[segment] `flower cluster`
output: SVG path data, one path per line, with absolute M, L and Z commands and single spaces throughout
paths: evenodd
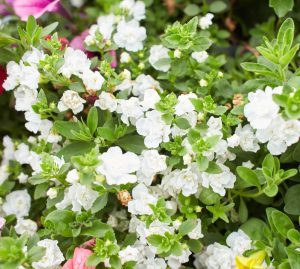
M 298 50 L 299 44 L 293 46 L 294 24 L 290 18 L 283 22 L 275 39 L 256 48 L 261 55 L 257 63 L 251 62 L 241 64 L 248 73 L 237 70 L 232 71 L 231 57 L 221 54 L 228 32 L 213 24 L 224 1 L 188 5 L 184 8 L 187 18 L 162 28 L 155 20 L 156 5 L 150 1 L 123 0 L 104 1 L 91 7 L 89 1 L 70 1 L 71 6 L 62 6 L 59 1 L 40 1 L 38 12 L 26 13 L 19 1 L 7 1 L 5 12 L 14 12 L 26 21 L 18 27 L 18 33 L 0 35 L 0 53 L 7 50 L 6 69 L 1 84 L 10 100 L 6 105 L 17 112 L 14 132 L 7 131 L 3 137 L 0 168 L 0 267 L 4 269 L 91 269 L 102 268 L 149 269 L 186 268 L 209 269 L 298 269 L 300 262 L 299 200 L 300 126 L 298 76 L 295 63 L 289 65 Z M 37 18 L 48 12 L 69 15 L 68 10 L 78 10 L 78 20 L 87 21 L 91 26 L 70 42 L 58 35 L 82 30 L 82 25 L 68 29 L 57 28 L 56 23 L 43 27 L 38 25 L 33 15 Z M 168 12 L 172 13 L 172 7 L 167 2 Z M 2 43 L 9 44 L 11 48 L 3 48 Z M 12 22 L 7 21 L 7 32 Z

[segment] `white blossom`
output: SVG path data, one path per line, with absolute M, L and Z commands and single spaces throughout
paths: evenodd
M 2 207 L 6 215 L 10 215 L 14 214 L 17 218 L 28 216 L 31 204 L 31 198 L 27 191 L 28 190 L 17 190 L 19 191 L 14 191 L 10 193 L 5 197 L 5 201 Z
M 154 148 L 158 147 L 161 142 L 168 142 L 169 140 L 169 135 L 171 132 L 170 125 L 166 125 L 164 121 L 163 121 L 161 117 L 161 113 L 155 110 L 150 111 L 146 112 L 146 117 L 144 118 L 140 118 L 136 123 L 136 127 L 137 131 L 140 135 L 145 136 L 144 142 L 146 147 L 149 148 Z
M 251 126 L 256 129 L 264 129 L 268 127 L 271 123 L 273 119 L 275 119 L 278 115 L 279 110 L 279 106 L 273 101 L 272 96 L 275 92 L 279 94 L 282 92 L 282 87 L 277 87 L 273 89 L 270 87 L 266 87 L 265 91 L 260 90 L 260 89 L 255 92 L 250 92 L 248 95 L 249 103 L 245 105 L 244 109 L 244 113 Z
M 77 92 L 70 90 L 68 90 L 64 92 L 63 95 L 60 100 L 57 107 L 60 112 L 66 111 L 66 110 L 70 109 L 72 110 L 74 114 L 76 114 L 82 111 L 84 107 L 85 100 L 81 98 Z
M 39 261 L 35 262 L 32 263 L 32 267 L 35 269 L 57 269 L 60 264 L 64 261 L 64 257 L 61 251 L 58 246 L 58 241 L 56 240 L 45 239 L 43 240 L 38 242 L 37 245 L 46 249 L 46 252 L 44 256 Z
M 27 235 L 32 236 L 36 233 L 38 227 L 37 226 L 36 222 L 33 221 L 29 219 L 18 218 L 17 221 L 17 223 L 15 227 L 15 230 L 17 234 L 22 235 L 26 233 Z
M 199 51 L 197 52 L 193 52 L 191 55 L 191 57 L 197 61 L 198 63 L 202 63 L 205 62 L 209 55 L 208 54 L 206 51 Z
M 126 100 L 120 99 L 119 98 L 118 103 L 117 112 L 121 114 L 121 120 L 127 125 L 129 125 L 129 122 L 134 125 L 138 119 L 142 117 L 144 113 L 143 112 L 143 108 L 141 107 L 139 99 L 136 97 L 132 97 Z
M 226 243 L 232 250 L 235 255 L 241 255 L 247 250 L 251 249 L 252 242 L 248 235 L 243 232 L 242 230 L 238 230 L 237 232 L 232 232 L 231 235 L 230 233 L 226 239 Z
M 68 183 L 73 184 L 79 182 L 80 177 L 78 171 L 75 169 L 70 170 L 67 174 L 66 179 L 66 180 Z
M 155 104 L 159 102 L 161 98 L 157 91 L 153 89 L 149 89 L 145 90 L 143 95 L 143 99 L 140 103 L 144 110 L 155 109 Z
M 99 96 L 98 100 L 95 101 L 94 106 L 96 106 L 103 110 L 107 110 L 111 112 L 114 112 L 117 108 L 117 100 L 114 95 L 111 94 L 107 92 L 102 91 Z
M 107 40 L 111 39 L 112 32 L 113 32 L 115 28 L 114 25 L 116 21 L 116 17 L 112 14 L 107 15 L 98 17 L 97 21 L 98 29 L 101 34 L 105 40 Z
M 133 247 L 129 245 L 124 249 L 120 251 L 119 252 L 119 257 L 121 261 L 122 265 L 123 264 L 130 261 L 139 261 L 140 257 L 140 254 L 138 249 Z
M 97 168 L 97 172 L 103 174 L 106 178 L 107 183 L 110 185 L 118 185 L 130 183 L 134 183 L 137 181 L 137 177 L 133 173 L 139 170 L 140 166 L 140 161 L 137 155 L 131 152 L 127 152 L 123 155 L 121 148 L 117 147 L 110 147 L 107 152 L 104 153 L 99 157 L 101 161 L 101 165 Z
M 160 86 L 158 81 L 157 81 L 152 77 L 150 75 L 140 74 L 135 80 L 132 86 L 132 91 L 133 95 L 138 96 L 143 96 L 146 90 L 152 89 L 155 90 L 160 91 Z
M 191 99 L 193 99 L 197 98 L 197 95 L 193 93 L 190 93 L 186 94 L 181 94 L 178 98 L 178 102 L 175 107 L 175 114 L 179 116 L 182 116 L 183 114 L 192 112 L 195 110 L 194 106 L 191 101 Z
M 114 42 L 119 46 L 119 47 L 127 49 L 126 50 L 135 52 L 141 50 L 143 47 L 143 42 L 146 38 L 146 30 L 145 28 L 140 26 L 138 21 L 134 20 L 129 21 L 127 22 L 123 20 L 123 21 L 119 22 L 118 26 L 117 27 L 117 32 L 113 37 Z
M 82 75 L 81 76 L 82 79 L 87 91 L 92 90 L 92 91 L 96 91 L 100 90 L 104 82 L 104 79 L 102 75 L 97 71 L 94 72 L 88 69 L 89 70 L 84 71 Z
M 207 188 L 210 186 L 214 192 L 219 194 L 224 197 L 225 193 L 226 193 L 225 188 L 233 188 L 236 178 L 236 176 L 230 171 L 228 167 L 220 163 L 218 163 L 219 166 L 222 170 L 222 172 L 217 174 L 212 174 L 205 172 L 202 173 L 202 185 Z
M 202 234 L 202 226 L 201 226 L 202 224 L 201 219 L 197 219 L 197 224 L 195 228 L 190 232 L 189 231 L 188 236 L 190 239 L 194 239 L 196 240 L 201 238 L 205 235 Z
M 205 16 L 201 17 L 200 16 L 199 23 L 200 28 L 204 30 L 209 28 L 212 24 L 212 20 L 214 16 L 213 14 L 209 13 L 208 12 Z
M 140 1 L 130 0 L 124 0 L 119 4 L 120 8 L 125 9 L 135 20 L 139 21 L 143 19 L 145 19 L 145 6 L 144 2 Z
M 161 45 L 153 45 L 150 50 L 149 62 L 155 69 L 160 71 L 167 72 L 170 68 L 170 60 L 169 53 L 168 55 L 169 50 Z
M 253 130 L 249 124 L 246 125 L 242 127 L 240 124 L 236 129 L 234 134 L 238 136 L 239 144 L 239 146 L 243 149 L 241 150 L 252 152 L 257 152 L 260 148 L 258 144 L 258 140 L 255 135 Z
M 65 190 L 64 195 L 64 199 L 55 206 L 59 209 L 63 209 L 69 206 L 70 205 L 72 205 L 72 211 L 79 212 L 81 212 L 82 207 L 86 210 L 90 210 L 92 206 L 95 201 L 98 197 L 99 196 L 98 192 L 95 191 L 86 186 L 79 183 L 76 183 L 66 189 Z

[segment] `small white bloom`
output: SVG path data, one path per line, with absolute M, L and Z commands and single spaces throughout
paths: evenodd
M 174 53 L 174 57 L 177 58 L 181 58 L 182 52 L 180 50 L 176 49 L 175 49 Z
M 97 71 L 94 72 L 88 69 L 89 70 L 84 71 L 84 72 L 81 76 L 82 79 L 87 91 L 92 90 L 92 91 L 96 91 L 100 90 L 105 80 L 104 79 L 102 75 Z
M 20 86 L 14 91 L 14 95 L 16 99 L 15 108 L 18 111 L 26 111 L 30 109 L 32 105 L 36 103 L 38 93 L 36 89 L 31 89 L 25 86 Z
M 139 184 L 133 188 L 132 192 L 132 196 L 133 200 L 129 201 L 128 206 L 128 212 L 129 212 L 135 215 L 149 215 L 153 214 L 153 210 L 149 207 L 149 203 L 155 205 L 157 202 L 157 198 L 151 194 L 150 195 L 148 188 L 143 184 L 141 183 Z
M 144 91 L 143 99 L 140 104 L 141 104 L 144 109 L 144 110 L 155 109 L 155 104 L 159 102 L 161 98 L 157 91 L 153 89 L 148 89 Z
M 242 166 L 246 167 L 250 169 L 251 169 L 255 166 L 254 165 L 250 160 L 246 162 L 242 162 Z
M 182 116 L 183 114 L 192 112 L 195 110 L 194 106 L 191 101 L 191 99 L 193 99 L 197 98 L 197 95 L 193 93 L 190 93 L 186 94 L 181 94 L 178 98 L 178 102 L 175 107 L 175 114 L 179 116 Z
M 191 239 L 199 239 L 203 237 L 204 235 L 202 233 L 201 219 L 197 219 L 197 224 L 195 228 L 190 232 L 188 233 L 188 237 Z
M 64 62 L 63 66 L 59 69 L 59 73 L 68 78 L 72 77 L 70 76 L 72 75 L 81 76 L 84 72 L 90 68 L 91 62 L 83 51 L 79 50 L 74 50 L 73 48 L 69 47 L 65 50 L 64 58 Z
M 260 90 L 260 89 L 255 92 L 250 92 L 248 95 L 249 103 L 245 105 L 244 109 L 244 113 L 251 126 L 256 129 L 264 129 L 268 127 L 271 123 L 273 119 L 275 119 L 278 115 L 279 110 L 279 106 L 273 101 L 272 96 L 275 93 L 282 93 L 282 87 L 278 87 L 273 89 L 270 87 L 266 87 L 265 91 Z
M 182 249 L 182 254 L 180 256 L 172 255 L 171 255 L 167 257 L 166 258 L 168 265 L 171 269 L 179 269 L 183 263 L 185 263 L 189 261 L 189 256 L 193 253 L 188 249 L 184 249 L 183 251 Z
M 21 172 L 18 177 L 18 179 L 21 184 L 25 184 L 27 181 L 29 176 L 25 174 L 22 172 Z
M 49 198 L 52 199 L 56 198 L 58 194 L 58 192 L 56 188 L 51 188 L 46 192 L 48 193 L 46 193 Z
M 233 232 L 228 236 L 226 240 L 226 244 L 231 248 L 235 255 L 241 255 L 247 250 L 251 249 L 252 242 L 248 235 L 243 232 L 242 230 L 238 230 L 237 232 Z
M 103 16 L 100 16 L 97 20 L 98 29 L 101 34 L 105 40 L 107 40 L 111 39 L 112 32 L 113 32 L 115 28 L 114 25 L 116 21 L 116 19 L 115 15 L 111 14 Z
M 124 249 L 120 251 L 119 252 L 119 257 L 121 261 L 122 265 L 123 264 L 130 261 L 134 261 L 138 262 L 141 257 L 140 253 L 138 249 L 133 247 L 129 245 Z
M 66 181 L 71 184 L 75 184 L 75 183 L 79 182 L 80 177 L 78 171 L 75 169 L 73 169 L 69 171 L 66 178 Z
M 107 92 L 102 91 L 100 95 L 99 96 L 98 100 L 95 101 L 94 106 L 96 106 L 103 110 L 107 110 L 111 112 L 114 112 L 117 108 L 117 100 L 114 95 L 111 94 Z
M 140 102 L 138 98 L 136 97 L 132 97 L 126 100 L 120 99 L 118 101 L 119 104 L 117 108 L 117 112 L 121 114 L 121 120 L 127 125 L 129 125 L 129 119 L 131 123 L 131 124 L 135 124 L 137 120 L 143 116 L 143 109 L 140 105 Z
M 130 0 L 124 0 L 119 4 L 120 8 L 125 9 L 135 20 L 139 21 L 143 19 L 145 19 L 145 6 L 144 2 L 140 1 Z
M 169 135 L 171 132 L 170 125 L 166 125 L 164 121 L 161 118 L 161 113 L 155 110 L 150 111 L 146 112 L 146 117 L 144 118 L 140 118 L 136 123 L 136 127 L 138 134 L 145 136 L 145 138 L 144 142 L 146 147 L 149 148 L 154 148 L 158 147 L 161 142 L 168 142 L 169 140 Z
M 140 26 L 137 20 L 132 20 L 127 22 L 126 21 L 122 21 L 118 24 L 117 28 L 117 32 L 113 37 L 114 42 L 119 46 L 119 47 L 127 49 L 126 50 L 135 52 L 141 50 L 143 47 L 143 42 L 146 38 L 146 30 L 145 28 Z
M 150 64 L 157 70 L 161 71 L 166 72 L 170 69 L 170 60 L 169 53 L 168 55 L 169 50 L 161 45 L 153 45 L 150 50 L 150 54 L 149 59 Z
M 60 264 L 64 261 L 64 257 L 61 251 L 58 246 L 58 241 L 56 240 L 45 239 L 43 240 L 38 242 L 37 245 L 46 249 L 46 253 L 45 254 L 41 259 L 40 261 L 32 263 L 32 267 L 35 269 L 57 269 Z
M 227 142 L 229 147 L 233 148 L 239 146 L 240 142 L 240 137 L 236 134 L 232 135 L 231 137 L 227 138 Z
M 191 57 L 197 61 L 198 63 L 202 63 L 205 62 L 209 55 L 208 54 L 206 51 L 200 51 L 198 52 L 193 52 L 191 55 Z
M 57 107 L 60 112 L 66 111 L 66 110 L 70 109 L 72 110 L 74 114 L 76 114 L 82 111 L 84 107 L 85 100 L 81 98 L 77 92 L 70 90 L 68 90 L 64 92 L 63 95 L 60 100 Z
M 17 218 L 28 216 L 31 204 L 31 198 L 27 191 L 28 190 L 20 190 L 18 191 L 14 191 L 10 193 L 5 197 L 5 201 L 3 205 L 3 211 L 4 211 L 6 215 L 10 215 L 14 214 Z
M 236 127 L 235 133 L 239 138 L 239 144 L 241 148 L 245 151 L 253 152 L 257 152 L 259 149 L 258 140 L 254 134 L 253 130 L 249 124 L 246 125 L 242 127 L 240 124 L 237 128 Z
M 199 19 L 199 24 L 200 28 L 204 30 L 209 28 L 212 24 L 212 20 L 214 16 L 213 14 L 209 13 L 207 13 L 207 14 Z
M 45 57 L 45 56 L 44 52 L 39 50 L 36 48 L 32 47 L 32 50 L 25 52 L 25 53 L 22 57 L 22 61 L 34 66 L 38 67 L 40 60 L 44 59 Z
M 122 52 L 120 56 L 120 62 L 123 63 L 129 63 L 131 61 L 131 57 L 129 53 L 125 52 Z
M 118 185 L 130 183 L 136 183 L 137 179 L 136 175 L 131 174 L 139 170 L 140 166 L 140 161 L 137 155 L 131 152 L 127 152 L 123 155 L 121 148 L 117 147 L 110 147 L 108 151 L 104 153 L 100 156 L 101 164 L 97 169 L 97 172 L 103 174 L 106 178 L 107 183 L 110 185 Z
M 59 209 L 63 209 L 69 206 L 70 205 L 72 205 L 72 211 L 79 212 L 81 212 L 82 207 L 86 210 L 90 210 L 92 206 L 95 201 L 98 197 L 99 196 L 98 192 L 95 191 L 86 186 L 79 183 L 76 183 L 66 189 L 64 195 L 64 199 L 59 203 L 55 206 Z
M 166 160 L 166 156 L 164 155 L 160 155 L 157 150 L 144 150 L 141 155 L 140 158 L 140 164 L 141 162 L 140 170 L 137 172 L 138 182 L 141 182 L 148 186 L 150 186 L 154 177 L 157 173 L 161 172 L 167 169 Z
M 37 226 L 36 222 L 33 221 L 29 219 L 18 218 L 17 221 L 17 223 L 15 227 L 15 230 L 17 234 L 22 235 L 26 233 L 27 235 L 32 236 L 36 233 L 38 227 Z
M 230 171 L 228 167 L 222 164 L 218 163 L 219 166 L 222 170 L 222 172 L 217 174 L 211 174 L 204 172 L 202 174 L 202 185 L 207 188 L 210 186 L 214 192 L 219 194 L 224 197 L 225 193 L 226 193 L 225 188 L 233 188 L 234 184 L 236 180 L 236 176 Z
M 208 84 L 207 80 L 203 79 L 202 78 L 199 82 L 200 87 L 207 87 L 208 85 Z
M 142 96 L 143 96 L 146 90 L 151 89 L 159 91 L 161 90 L 160 86 L 158 81 L 157 81 L 152 77 L 150 75 L 140 74 L 135 80 L 133 84 L 132 91 L 133 95 L 141 97 Z

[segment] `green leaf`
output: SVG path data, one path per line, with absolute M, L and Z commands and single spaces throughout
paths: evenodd
M 67 138 L 72 140 L 76 140 L 76 136 L 71 132 L 74 131 L 79 131 L 79 127 L 77 123 L 75 122 L 60 121 L 56 121 L 54 124 L 54 127 L 58 133 Z
M 209 6 L 209 11 L 213 13 L 219 13 L 225 10 L 227 7 L 226 3 L 225 3 L 222 1 L 216 1 L 212 2 Z
M 58 157 L 64 157 L 65 161 L 69 161 L 70 160 L 72 156 L 82 155 L 89 152 L 95 147 L 95 143 L 91 142 L 79 141 L 77 141 L 70 144 L 69 144 L 59 151 L 57 154 Z
M 29 259 L 30 263 L 38 261 L 45 255 L 46 249 L 44 247 L 34 246 L 27 252 L 28 261 Z
M 211 189 L 207 188 L 203 188 L 200 193 L 199 195 L 199 199 L 203 204 L 208 205 L 212 205 L 216 203 L 220 200 L 220 195 L 214 192 Z
M 259 219 L 255 218 L 252 218 L 250 219 L 240 227 L 252 240 L 264 240 L 266 236 L 267 232 L 269 234 L 270 232 L 268 227 L 266 223 Z
M 88 114 L 87 121 L 87 125 L 90 130 L 91 134 L 94 134 L 97 128 L 98 124 L 98 112 L 97 107 L 93 106 L 90 110 Z
M 191 127 L 189 121 L 186 119 L 182 117 L 178 117 L 180 118 L 176 118 L 174 121 L 175 124 L 181 129 L 185 130 Z
M 286 193 L 284 199 L 284 205 L 285 203 L 284 210 L 285 212 L 292 215 L 300 215 L 300 205 L 299 201 L 300 193 L 300 183 L 289 188 Z
M 26 30 L 29 35 L 32 36 L 37 27 L 38 27 L 35 19 L 34 16 L 30 15 L 27 20 L 26 26 Z
M 293 249 L 287 248 L 286 247 L 286 252 L 288 256 L 289 264 L 290 262 L 291 269 L 300 269 L 300 258 L 299 251 Z
M 119 146 L 123 149 L 137 154 L 141 154 L 142 151 L 146 148 L 144 144 L 144 139 L 142 136 L 138 135 L 127 135 L 115 142 L 115 144 Z
M 292 60 L 295 56 L 299 48 L 299 44 L 296 44 L 291 50 L 281 57 L 280 56 L 279 62 L 283 68 L 287 66 Z
M 272 222 L 278 233 L 284 237 L 285 238 L 287 238 L 287 234 L 290 229 L 294 229 L 294 227 L 293 223 L 287 215 L 280 211 L 276 210 L 274 210 L 271 214 Z
M 213 174 L 218 174 L 223 172 L 223 171 L 219 165 L 215 162 L 214 161 L 210 161 L 208 167 L 205 171 L 206 173 Z
M 46 196 L 46 191 L 47 191 L 49 187 L 49 183 L 47 181 L 46 183 L 38 184 L 35 189 L 34 194 L 34 199 L 36 200 L 38 199 Z
M 239 218 L 242 223 L 245 223 L 247 221 L 248 217 L 248 211 L 247 206 L 243 199 L 241 197 L 240 201 L 239 210 L 238 214 L 239 212 Z
M 103 261 L 102 258 L 102 257 L 97 256 L 95 253 L 91 255 L 90 255 L 87 260 L 86 262 L 86 266 L 93 267 L 93 266 L 95 267 L 96 266 Z
M 101 210 L 105 207 L 108 201 L 108 194 L 106 193 L 104 194 L 96 199 L 96 200 L 93 204 L 91 209 L 91 213 L 93 214 L 100 211 Z
M 238 166 L 236 170 L 238 175 L 246 182 L 251 186 L 255 186 L 259 188 L 260 188 L 260 182 L 258 177 L 255 172 L 250 169 L 246 167 L 240 166 Z
M 112 229 L 110 225 L 101 222 L 101 221 L 95 220 L 97 221 L 94 221 L 91 227 L 87 227 L 82 229 L 81 234 L 81 235 L 85 235 L 95 237 L 102 238 L 108 231 L 112 231 Z
M 188 245 L 190 250 L 194 253 L 198 253 L 202 250 L 203 246 L 200 241 L 201 240 L 197 240 L 191 239 L 187 241 L 187 245 Z
M 294 1 L 292 0 L 269 0 L 269 6 L 273 8 L 278 16 L 279 17 L 284 17 L 288 12 L 292 10 L 294 5 Z
M 277 77 L 277 75 L 273 72 L 275 71 L 271 69 L 267 66 L 262 64 L 257 63 L 245 62 L 246 63 L 241 63 L 242 68 L 246 70 L 247 71 L 256 73 L 260 75 L 275 77 Z
M 195 228 L 197 224 L 197 220 L 195 219 L 189 219 L 185 221 L 180 225 L 179 230 L 179 234 L 183 236 L 186 235 L 191 232 Z
M 276 195 L 278 192 L 278 186 L 274 183 L 272 183 L 268 185 L 266 186 L 268 187 L 264 188 L 264 192 L 268 197 L 272 197 L 276 196 Z
M 293 243 L 295 244 L 299 244 L 300 242 L 300 232 L 298 230 L 294 229 L 290 229 L 287 234 L 287 238 Z
M 43 28 L 42 32 L 41 37 L 44 37 L 52 33 L 57 27 L 59 23 L 57 22 L 53 22 L 55 23 L 52 23 L 49 25 Z
M 118 256 L 114 255 L 115 256 L 111 256 L 109 260 L 109 263 L 112 268 L 116 269 L 120 269 L 122 268 L 122 264 L 120 258 Z
M 199 6 L 194 4 L 188 4 L 184 9 L 184 13 L 189 16 L 195 16 L 199 14 L 201 10 Z
M 164 237 L 160 235 L 156 234 L 153 234 L 147 237 L 147 241 L 152 245 L 156 247 L 157 247 L 161 244 Z

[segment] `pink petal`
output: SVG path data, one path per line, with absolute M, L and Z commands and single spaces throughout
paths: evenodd
M 116 51 L 114 50 L 110 51 L 109 53 L 112 57 L 113 58 L 111 64 L 110 64 L 112 68 L 116 68 L 117 66 L 117 58 Z
M 93 266 L 89 267 L 85 265 L 87 259 L 93 252 L 90 250 L 82 248 L 76 248 L 74 252 L 73 263 L 73 269 L 94 269 L 97 267 Z
M 31 15 L 32 15 L 36 18 L 38 18 L 47 12 L 54 12 L 58 11 L 60 7 L 59 2 L 61 0 L 25 0 L 27 1 L 21 0 L 14 0 L 13 3 L 13 7 L 16 14 L 23 20 L 27 20 L 27 18 Z
M 74 269 L 73 264 L 73 259 L 71 259 L 67 261 L 62 268 L 63 269 Z
M 70 47 L 71 47 L 75 49 L 81 49 L 79 50 L 85 51 L 84 45 L 84 41 L 87 36 L 88 36 L 89 32 L 88 30 L 87 30 L 83 32 L 79 35 L 75 37 L 74 38 L 70 43 Z

